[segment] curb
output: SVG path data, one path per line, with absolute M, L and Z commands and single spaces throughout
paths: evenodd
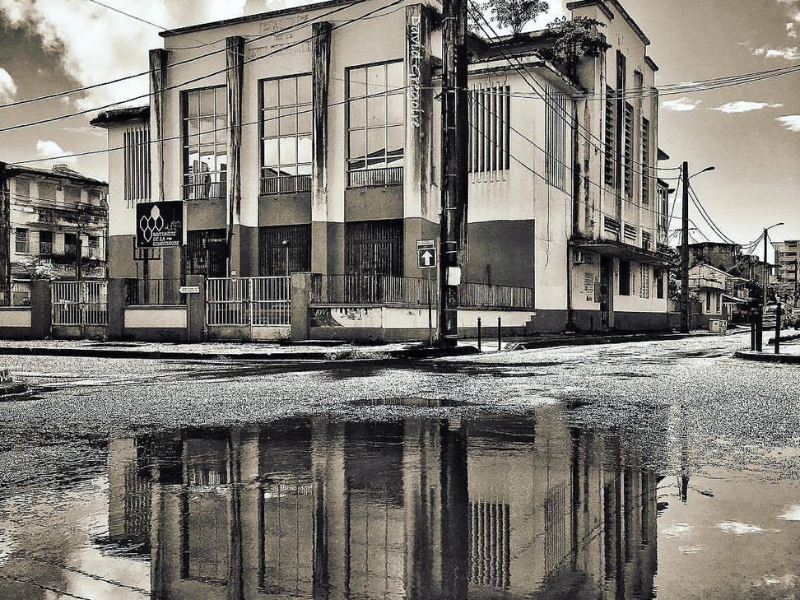
M 757 362 L 762 362 L 786 364 L 800 364 L 800 355 L 792 355 L 768 353 L 754 353 L 738 351 L 734 353 L 734 358 L 737 358 Z

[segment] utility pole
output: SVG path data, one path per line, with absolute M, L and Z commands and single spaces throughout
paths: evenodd
M 457 308 L 460 278 L 459 257 L 466 239 L 467 173 L 467 135 L 468 131 L 467 58 L 466 36 L 467 30 L 467 0 L 444 0 L 442 8 L 443 21 L 442 34 L 443 54 L 441 108 L 441 204 L 440 227 L 440 287 L 438 313 L 439 325 L 439 343 L 441 347 L 456 347 L 458 334 Z
M 10 249 L 11 245 L 10 238 L 10 194 L 7 190 L 8 184 L 8 171 L 6 162 L 0 161 L 0 266 L 2 281 L 0 284 L 0 306 L 10 305 L 11 301 L 11 254 Z
M 690 328 L 689 284 L 689 185 L 688 162 L 684 161 L 682 164 L 682 235 L 681 258 L 681 333 L 688 333 Z
M 767 261 L 768 241 L 768 230 L 766 227 L 763 232 L 764 242 L 764 249 L 763 290 L 763 301 L 762 305 L 766 308 L 767 300 L 767 290 L 769 278 L 769 270 Z

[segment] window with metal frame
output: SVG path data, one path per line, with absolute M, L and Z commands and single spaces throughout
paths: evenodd
M 37 196 L 39 200 L 47 201 L 52 202 L 56 202 L 57 198 L 57 189 L 55 184 L 50 182 L 46 182 L 40 181 L 37 185 Z
M 226 277 L 227 265 L 227 237 L 224 229 L 203 230 L 189 231 L 187 237 L 187 246 L 186 257 L 188 274 L 201 275 L 208 277 Z
M 39 231 L 39 255 L 49 255 L 53 254 L 54 245 L 53 240 L 54 236 L 52 231 Z
M 134 127 L 126 130 L 123 135 L 124 185 L 124 198 L 129 209 L 133 207 L 136 201 L 148 200 L 150 196 L 150 135 L 148 127 Z M 93 190 L 90 194 L 90 202 L 100 204 L 100 199 Z
M 371 275 L 388 275 L 401 276 L 403 272 L 403 220 L 380 220 L 376 221 L 354 222 L 346 223 L 345 230 L 345 269 L 348 274 Z
M 546 139 L 546 170 L 548 183 L 566 192 L 568 179 L 567 175 L 568 123 L 569 113 L 567 107 L 567 96 L 548 88 L 547 94 L 545 127 Z
M 510 137 L 510 86 L 487 82 L 486 84 L 474 86 L 470 91 L 469 119 L 470 123 L 468 139 L 469 145 L 468 154 L 469 158 L 468 169 L 470 173 L 485 174 L 492 174 L 509 169 L 510 161 L 509 141 Z
M 650 297 L 650 265 L 641 264 L 640 267 L 640 298 L 649 299 Z
M 71 204 L 80 204 L 82 197 L 81 189 L 77 187 L 73 186 L 64 186 L 64 194 L 65 202 Z
M 30 181 L 27 179 L 18 177 L 14 179 L 14 199 L 18 201 L 27 202 L 31 201 L 30 186 Z
M 311 270 L 311 224 L 302 224 L 300 225 L 278 226 L 263 227 L 259 228 L 259 272 L 261 276 L 277 276 L 286 275 L 296 272 L 307 272 Z
M 183 198 L 189 200 L 224 198 L 227 193 L 227 171 L 228 167 L 227 148 L 227 119 L 226 86 L 209 88 L 183 92 L 182 99 L 183 185 Z
M 616 145 L 615 137 L 616 131 L 615 123 L 616 119 L 616 106 L 615 93 L 612 88 L 607 87 L 606 93 L 605 110 L 605 133 L 604 156 L 604 168 L 605 184 L 610 187 L 615 186 L 615 162 L 614 157 Z
M 633 122 L 634 108 L 629 102 L 624 103 L 624 193 L 630 199 L 633 195 L 633 143 L 634 139 Z
M 313 113 L 312 108 L 312 75 L 301 75 L 261 81 L 260 89 L 261 123 L 261 183 L 260 190 L 262 194 L 272 194 L 306 192 L 311 188 L 312 138 Z
M 348 187 L 382 186 L 402 184 L 403 176 L 405 95 L 403 82 L 404 74 L 404 63 L 400 61 L 351 68 L 347 69 L 348 127 Z
M 16 253 L 21 254 L 27 254 L 29 251 L 29 230 L 25 228 L 16 228 L 15 233 L 15 249 Z

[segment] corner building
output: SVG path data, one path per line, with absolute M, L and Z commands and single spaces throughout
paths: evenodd
M 295 272 L 426 277 L 417 264 L 417 240 L 439 240 L 440 172 L 441 7 L 438 3 L 342 2 L 338 0 L 164 32 L 164 49 L 151 50 L 151 106 L 105 112 L 92 122 L 108 129 L 111 152 L 110 276 L 114 277 L 181 279 L 182 272 L 210 277 L 284 275 Z M 463 280 L 470 283 L 514 286 L 532 289 L 528 331 L 666 328 L 665 255 L 657 250 L 666 239 L 663 204 L 657 195 L 657 98 L 650 95 L 656 67 L 645 55 L 647 40 L 620 5 L 613 0 L 570 3 L 572 14 L 591 16 L 608 25 L 603 31 L 612 47 L 603 58 L 585 59 L 571 77 L 536 53 L 549 37 L 542 32 L 489 40 L 470 37 L 468 242 L 463 251 Z M 179 249 L 135 250 L 135 206 L 138 201 L 187 200 L 188 240 L 183 258 Z M 616 93 L 627 88 L 648 89 L 643 98 L 626 100 Z

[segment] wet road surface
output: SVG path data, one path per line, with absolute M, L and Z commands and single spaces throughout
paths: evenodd
M 411 363 L 388 361 L 296 364 L 8 357 L 3 363 L 34 388 L 29 399 L 0 403 L 0 598 L 382 598 L 793 598 L 800 588 L 800 367 L 746 363 L 729 357 L 747 341 L 742 335 L 667 342 L 550 349 Z

